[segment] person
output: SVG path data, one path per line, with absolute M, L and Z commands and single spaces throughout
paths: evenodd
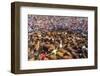
M 39 60 L 45 60 L 46 58 L 46 54 L 43 50 L 39 55 Z

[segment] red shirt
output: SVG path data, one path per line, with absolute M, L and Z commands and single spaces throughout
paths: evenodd
M 41 53 L 40 56 L 40 60 L 44 60 L 46 56 L 46 54 L 45 53 Z

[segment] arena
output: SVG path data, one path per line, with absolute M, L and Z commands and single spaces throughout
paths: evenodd
M 32 14 L 28 15 L 28 59 L 29 61 L 34 60 L 50 60 L 67 59 L 75 59 L 84 58 L 88 58 L 88 18 L 86 17 L 81 17 L 65 16 L 55 16 L 39 15 L 30 15 Z

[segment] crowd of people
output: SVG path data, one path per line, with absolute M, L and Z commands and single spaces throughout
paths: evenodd
M 88 56 L 88 18 L 86 17 L 72 17 L 56 16 L 51 16 L 35 15 L 28 15 L 28 60 L 49 60 L 66 59 L 70 59 L 87 58 Z

